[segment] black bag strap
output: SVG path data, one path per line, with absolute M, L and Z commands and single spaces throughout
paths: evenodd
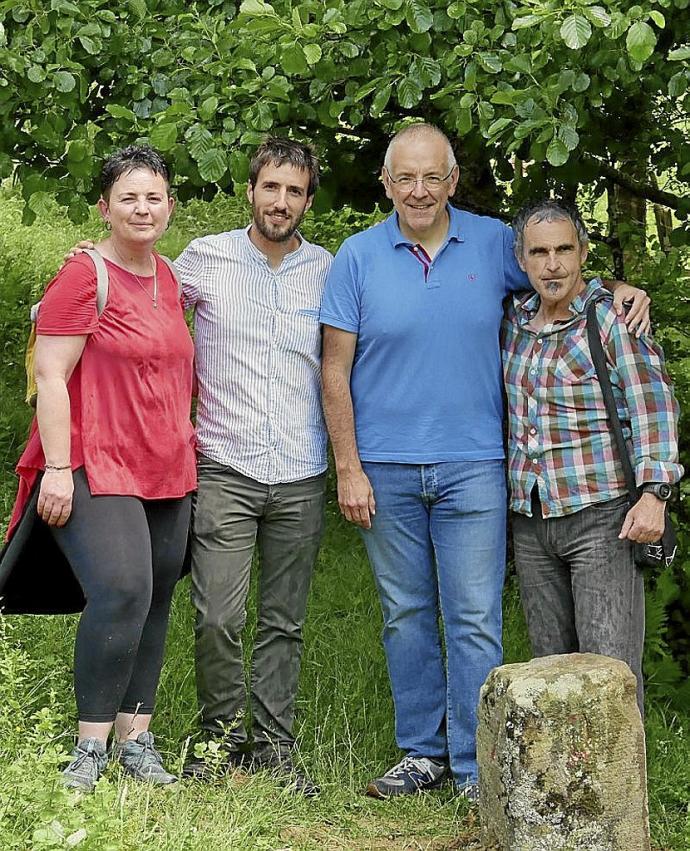
M 593 299 L 587 306 L 587 338 L 589 342 L 589 349 L 604 397 L 604 402 L 615 440 L 625 477 L 625 484 L 633 502 L 637 502 L 638 496 L 635 474 L 630 457 L 616 407 L 616 401 L 613 397 L 613 391 L 604 353 L 604 348 L 601 343 L 601 335 L 597 318 L 597 299 Z
M 634 472 L 618 414 L 600 334 L 600 329 L 596 313 L 597 299 L 593 299 L 588 305 L 586 313 L 587 331 L 590 352 L 603 394 L 608 417 L 612 428 L 626 483 L 631 498 L 635 503 L 639 497 Z

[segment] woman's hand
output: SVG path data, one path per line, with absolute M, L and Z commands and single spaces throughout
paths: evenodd
M 37 506 L 37 511 L 39 515 L 48 525 L 60 527 L 65 525 L 70 516 L 72 508 L 72 498 L 74 487 L 72 472 L 70 468 L 62 470 L 47 469 L 41 482 Z

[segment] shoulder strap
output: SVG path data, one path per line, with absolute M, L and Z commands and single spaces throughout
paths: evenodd
M 632 499 L 637 500 L 638 492 L 634 472 L 618 415 L 605 356 L 602 344 L 599 325 L 596 313 L 597 300 L 593 299 L 588 305 L 586 317 L 587 323 L 587 332 L 590 352 L 603 394 L 608 416 L 625 476 L 626 486 Z
M 178 298 L 182 296 L 182 283 L 173 261 L 165 255 L 159 254 L 158 255 L 162 261 L 167 265 L 177 284 L 178 290 Z
M 96 293 L 97 301 L 97 310 L 99 317 L 103 312 L 108 298 L 109 282 L 109 276 L 102 255 L 95 249 L 84 249 L 84 253 L 88 255 L 94 263 L 97 279 L 97 289 Z

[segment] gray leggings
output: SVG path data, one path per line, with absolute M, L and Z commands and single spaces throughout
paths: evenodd
M 75 689 L 79 720 L 87 722 L 110 722 L 118 712 L 148 714 L 152 712 L 161 668 L 171 599 L 183 563 L 190 517 L 190 495 L 178 499 L 146 500 L 128 496 L 92 496 L 82 467 L 73 474 L 75 487 L 72 514 L 64 528 L 50 527 L 54 539 L 68 560 L 83 590 L 86 604 L 77 629 L 74 664 Z

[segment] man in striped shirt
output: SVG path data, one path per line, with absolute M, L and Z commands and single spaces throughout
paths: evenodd
M 252 764 L 281 770 L 293 789 L 312 796 L 319 789 L 292 765 L 294 707 L 302 647 L 302 631 L 311 576 L 322 533 L 326 467 L 326 433 L 321 407 L 319 310 L 325 279 L 332 257 L 325 249 L 307 242 L 297 230 L 318 186 L 318 164 L 310 147 L 288 140 L 270 139 L 259 148 L 251 164 L 247 194 L 253 211 L 249 227 L 193 240 L 175 262 L 182 280 L 186 306 L 193 307 L 198 387 L 197 429 L 199 482 L 192 523 L 192 598 L 196 611 L 196 675 L 202 727 L 210 736 L 223 736 L 231 765 L 247 764 L 248 730 L 245 721 L 246 691 L 241 640 L 255 543 L 260 553 L 258 620 L 252 662 L 251 693 L 253 749 Z M 184 769 L 187 775 L 204 774 L 204 760 L 194 760 Z
M 633 543 L 658 541 L 664 529 L 665 503 L 683 472 L 678 462 L 677 427 L 678 407 L 666 373 L 661 349 L 649 336 L 634 337 L 614 309 L 610 295 L 596 278 L 586 284 L 581 271 L 587 255 L 587 233 L 576 209 L 548 200 L 522 210 L 515 219 L 515 255 L 535 291 L 512 296 L 502 328 L 503 363 L 509 410 L 509 473 L 515 559 L 533 651 L 537 656 L 573 652 L 596 652 L 626 661 L 637 677 L 639 707 L 643 710 L 642 656 L 644 633 L 644 587 L 642 571 L 634 562 Z M 592 299 L 597 301 L 596 310 L 619 416 L 632 449 L 633 464 L 641 496 L 632 507 L 586 335 L 586 310 Z

